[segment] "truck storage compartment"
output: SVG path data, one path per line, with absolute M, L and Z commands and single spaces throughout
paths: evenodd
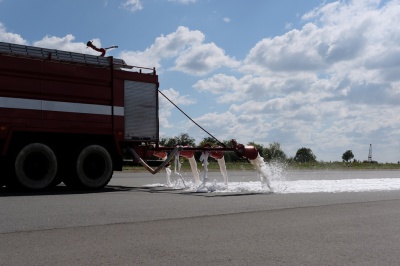
M 158 92 L 157 85 L 153 83 L 137 82 L 138 81 L 125 80 L 124 87 L 124 91 L 125 95 L 124 99 L 125 135 L 125 139 L 130 140 L 135 140 L 158 141 L 159 136 L 158 119 Z

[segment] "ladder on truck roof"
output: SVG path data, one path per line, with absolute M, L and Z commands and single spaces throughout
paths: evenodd
M 65 62 L 76 63 L 81 64 L 94 65 L 100 67 L 110 67 L 110 58 L 72 52 L 70 52 L 53 49 L 42 48 L 31 46 L 0 42 L 0 54 L 5 54 L 10 55 L 31 57 Z M 121 68 L 127 68 L 131 69 L 133 67 L 126 64 L 124 60 L 118 59 L 113 58 L 113 67 L 118 69 Z

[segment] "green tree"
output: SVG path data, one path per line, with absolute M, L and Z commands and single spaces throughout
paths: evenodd
M 188 133 L 182 133 L 174 138 L 177 144 L 184 146 L 195 146 L 195 139 L 191 137 L 190 137 Z
M 163 146 L 172 147 L 177 145 L 188 146 L 195 146 L 195 139 L 191 137 L 190 137 L 188 133 L 181 133 L 181 134 L 172 138 L 168 137 L 164 137 L 160 139 L 160 145 Z
M 211 145 L 212 146 L 222 146 L 222 144 L 217 141 L 217 140 L 212 137 L 206 137 L 200 142 L 199 146 L 203 146 L 207 144 Z
M 316 161 L 316 157 L 313 153 L 311 149 L 309 148 L 301 147 L 296 153 L 295 158 L 294 156 L 294 161 L 303 163 L 308 162 L 314 162 Z
M 354 158 L 354 156 L 351 150 L 348 150 L 344 153 L 343 153 L 342 157 L 343 161 L 347 162 L 352 159 Z
M 286 160 L 287 158 L 286 154 L 283 152 L 280 146 L 280 143 L 276 142 L 272 142 L 274 143 L 270 143 L 268 148 L 265 148 L 264 154 L 265 154 L 264 158 L 268 161 L 275 160 Z
M 166 146 L 168 147 L 173 146 L 174 140 L 172 138 L 168 137 L 161 137 L 159 141 L 160 146 Z
M 226 146 L 224 147 L 233 147 L 233 145 L 232 140 L 225 140 L 221 142 Z

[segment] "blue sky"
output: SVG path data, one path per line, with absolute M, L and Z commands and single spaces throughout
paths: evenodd
M 118 45 L 118 49 L 112 50 L 108 54 L 126 60 L 129 64 L 157 68 L 160 81 L 160 89 L 195 120 L 220 140 L 237 139 L 241 144 L 253 141 L 265 146 L 278 141 L 288 156 L 294 156 L 297 149 L 304 147 L 311 148 L 319 161 L 338 161 L 346 150 L 352 150 L 357 160 L 367 160 L 370 142 L 373 148 L 373 159 L 382 162 L 396 162 L 400 160 L 399 134 L 400 92 L 400 0 L 394 0 L 328 0 L 253 0 L 249 1 L 229 0 L 101 0 L 69 1 L 37 0 L 33 1 L 11 0 L 0 0 L 0 41 L 10 42 L 94 54 L 85 44 L 89 40 L 102 47 Z M 170 137 L 186 132 L 199 141 L 207 135 L 190 122 L 165 100 L 160 97 L 160 135 Z

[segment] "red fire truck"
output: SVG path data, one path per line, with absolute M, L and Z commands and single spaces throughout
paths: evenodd
M 123 151 L 127 151 L 138 162 L 142 163 L 150 172 L 154 173 L 163 167 L 178 152 L 184 149 L 189 150 L 213 149 L 211 148 L 163 148 L 159 146 L 158 99 L 158 78 L 155 69 L 129 66 L 123 60 L 110 57 L 102 57 L 43 48 L 0 42 L 0 185 L 38 190 L 63 182 L 70 187 L 92 189 L 102 188 L 109 182 L 114 171 L 122 171 Z M 167 154 L 169 151 L 169 157 L 155 171 L 146 164 L 146 160 L 149 155 Z M 213 151 L 233 151 L 240 156 L 246 156 L 246 153 L 254 153 L 252 149 L 239 144 L 232 148 L 217 148 Z

